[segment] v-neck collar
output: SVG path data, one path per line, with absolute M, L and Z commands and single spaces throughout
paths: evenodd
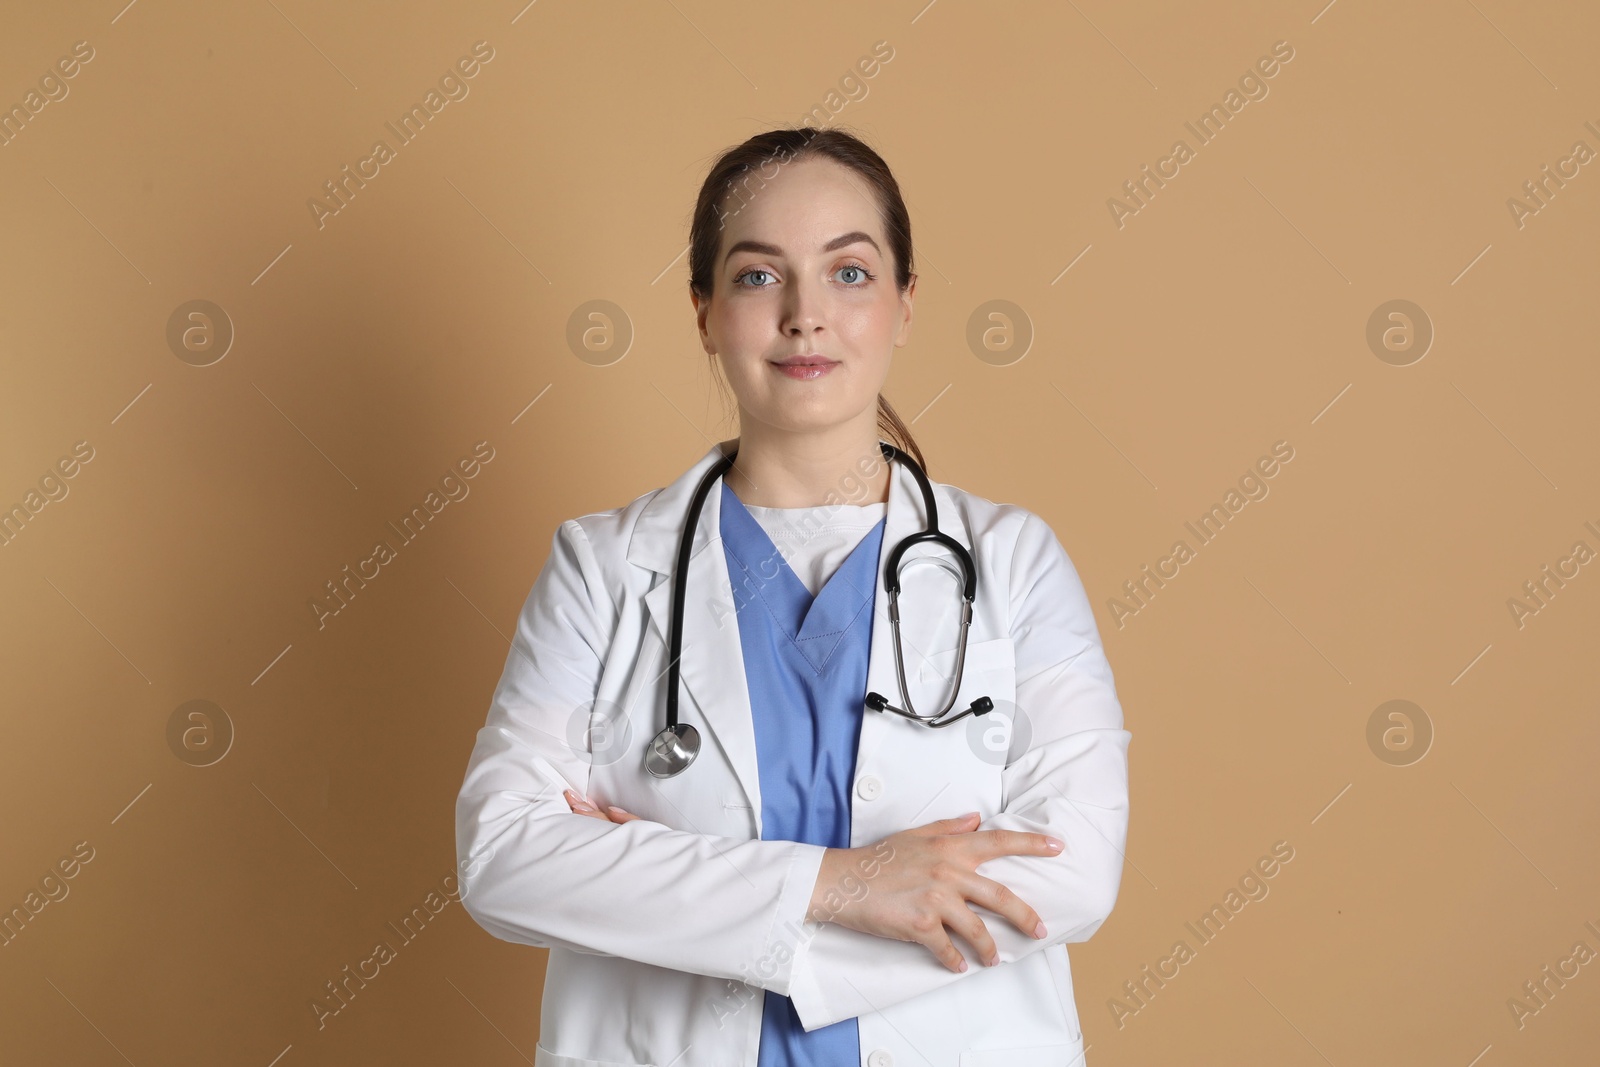
M 724 481 L 719 520 L 739 612 L 760 606 L 819 674 L 851 625 L 866 612 L 869 619 L 875 593 L 874 582 L 887 515 L 872 526 L 813 597 L 763 528 Z

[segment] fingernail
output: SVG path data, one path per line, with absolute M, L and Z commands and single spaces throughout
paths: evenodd
M 621 813 L 625 813 L 624 810 L 619 807 L 613 805 L 611 806 L 607 806 L 607 810 L 613 812 Z
M 1063 842 L 1053 837 L 1047 837 L 1046 845 L 1053 852 L 1060 852 L 1064 847 Z
M 1034 929 L 1033 936 L 1037 939 L 1043 939 L 1046 935 L 1046 929 L 1043 923 L 1039 922 Z
M 967 961 L 963 958 L 960 963 L 959 970 L 964 973 L 968 968 Z

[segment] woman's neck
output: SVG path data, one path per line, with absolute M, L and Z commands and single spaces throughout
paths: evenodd
M 865 436 L 857 428 L 843 427 L 828 433 L 789 434 L 744 430 L 736 441 L 723 443 L 725 451 L 737 447 L 738 456 L 725 481 L 744 504 L 758 507 L 797 508 L 831 504 L 867 504 L 887 501 L 892 463 L 883 457 L 874 424 Z

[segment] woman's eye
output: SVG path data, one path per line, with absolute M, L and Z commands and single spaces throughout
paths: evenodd
M 737 275 L 734 279 L 735 286 L 750 288 L 762 288 L 771 287 L 769 283 L 772 278 L 772 273 L 761 268 L 752 268 Z M 848 287 L 862 287 L 875 277 L 862 266 L 858 264 L 848 264 L 835 270 L 835 275 L 848 274 L 843 280 Z M 765 279 L 751 284 L 744 284 L 746 280 L 754 278 Z

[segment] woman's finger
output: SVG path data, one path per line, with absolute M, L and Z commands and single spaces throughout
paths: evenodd
M 1050 835 L 1024 831 L 1000 830 L 980 830 L 969 834 L 962 844 L 967 847 L 977 846 L 972 854 L 979 862 L 1005 855 L 1034 855 L 1047 856 L 1060 855 L 1065 847 L 1060 839 Z
M 956 914 L 944 920 L 947 927 L 959 935 L 972 947 L 981 963 L 986 967 L 995 966 L 999 962 L 997 946 L 981 917 L 964 901 L 958 900 L 954 910 Z
M 1044 926 L 1036 910 L 1029 905 L 1004 884 L 973 872 L 961 879 L 960 892 L 965 899 L 980 905 L 1010 921 L 1018 930 L 1030 937 L 1037 939 L 1048 936 L 1048 932 L 1040 933 Z M 993 942 L 990 938 L 988 947 L 979 951 L 986 961 L 994 956 Z M 988 938 L 986 927 L 983 935 Z
M 960 973 L 967 969 L 966 960 L 959 950 L 953 943 L 943 923 L 935 922 L 929 926 L 925 926 L 915 929 L 911 940 L 921 944 L 928 949 L 941 964 L 953 972 Z
M 600 811 L 585 798 L 568 788 L 564 793 L 571 809 L 574 813 L 598 819 L 602 821 L 611 821 L 606 814 Z
M 584 797 L 569 788 L 564 791 L 564 795 L 574 813 L 586 815 L 610 822 L 621 823 L 642 818 L 613 805 L 609 805 L 602 811 Z

